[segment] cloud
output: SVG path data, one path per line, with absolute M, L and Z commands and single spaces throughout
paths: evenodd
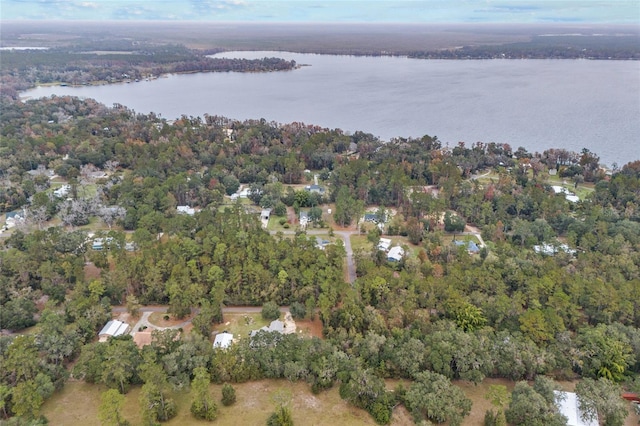
M 296 22 L 503 22 L 546 22 L 550 20 L 592 22 L 625 23 L 636 23 L 640 12 L 640 3 L 636 0 L 583 1 L 567 0 L 454 0 L 368 0 L 291 0 L 283 1 L 261 0 L 1 0 L 2 4 L 0 19 L 128 20 L 132 19 L 153 20 L 166 20 Z

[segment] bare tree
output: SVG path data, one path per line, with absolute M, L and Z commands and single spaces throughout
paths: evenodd
M 96 213 L 99 218 L 111 229 L 113 224 L 119 220 L 123 219 L 126 215 L 126 211 L 123 207 L 117 206 L 102 206 L 98 208 Z

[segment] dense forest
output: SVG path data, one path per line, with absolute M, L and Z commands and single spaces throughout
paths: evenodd
M 160 45 L 142 42 L 133 42 L 128 40 L 105 43 L 88 43 L 42 50 L 7 50 L 2 52 L 2 60 L 0 64 L 0 76 L 2 84 L 2 95 L 16 98 L 19 91 L 40 84 L 57 84 L 74 85 L 97 84 L 137 81 L 172 73 L 213 72 L 257 72 L 290 70 L 296 67 L 295 61 L 288 61 L 278 58 L 267 58 L 251 60 L 245 59 L 213 58 L 208 56 L 220 50 L 194 50 L 178 45 Z
M 120 105 L 109 107 L 90 100 L 62 96 L 22 102 L 6 90 L 0 102 L 0 211 L 21 219 L 3 235 L 0 261 L 0 341 L 0 415 L 7 424 L 46 424 L 40 406 L 70 378 L 106 385 L 103 424 L 127 424 L 118 411 L 121 395 L 138 386 L 145 425 L 172 419 L 178 408 L 170 396 L 173 389 L 193 394 L 191 411 L 196 418 L 215 419 L 216 405 L 206 390 L 210 382 L 234 384 L 268 377 L 306 382 L 315 394 L 336 386 L 344 400 L 367 411 L 380 425 L 390 423 L 395 407 L 404 406 L 415 420 L 458 425 L 469 412 L 472 403 L 451 380 L 479 383 L 487 376 L 518 381 L 510 395 L 501 387 L 494 389 L 495 408 L 486 413 L 485 425 L 559 425 L 567 423 L 554 406 L 555 380 L 579 380 L 577 391 L 588 413 L 605 425 L 622 425 L 629 409 L 619 395 L 623 389 L 640 391 L 640 159 L 608 172 L 600 168 L 597 153 L 553 149 L 534 155 L 523 149 L 490 142 L 446 147 L 434 136 L 383 141 L 365 132 L 350 133 L 301 123 L 280 124 L 263 120 L 238 121 L 212 115 L 168 121 L 153 114 L 140 114 Z M 29 61 L 3 53 L 3 79 L 32 83 L 46 79 L 73 82 L 71 75 L 90 81 L 182 71 L 291 69 L 295 64 L 276 59 L 216 63 L 183 48 L 166 46 L 129 54 L 131 61 L 95 53 L 67 63 L 69 53 L 54 51 L 34 52 Z M 225 306 L 286 306 L 295 318 L 320 318 L 323 338 L 263 332 L 223 350 L 212 348 L 212 326 L 223 321 Z M 120 304 L 133 313 L 150 304 L 167 305 L 171 315 L 182 319 L 194 314 L 192 333 L 157 332 L 151 344 L 139 350 L 129 335 L 97 343 L 97 333 Z M 312 229 L 323 229 L 329 235 L 348 229 L 365 241 L 354 253 L 356 280 L 345 279 L 347 252 L 341 238 L 323 249 L 297 221 L 298 212 L 308 210 Z M 406 256 L 391 262 L 377 246 L 386 236 L 400 239 Z M 272 232 L 260 224 L 259 209 L 270 209 L 284 226 Z M 476 253 L 454 243 L 467 237 L 470 225 L 484 242 Z M 290 424 L 289 408 L 282 405 L 268 424 Z M 553 189 L 559 183 L 581 194 L 575 203 Z M 404 379 L 408 385 L 388 390 L 385 379 Z M 360 219 L 372 211 L 381 226 L 369 226 Z M 326 191 L 308 192 L 314 174 Z M 241 187 L 248 188 L 248 200 L 231 200 Z M 105 242 L 107 249 L 93 249 L 93 237 Z M 193 206 L 194 214 L 181 214 L 177 206 Z M 22 69 L 30 61 L 43 61 L 39 66 Z M 88 274 L 87 264 L 100 273 Z
M 445 149 L 436 138 L 396 139 L 385 143 L 364 132 L 349 133 L 296 123 L 282 125 L 261 120 L 241 122 L 215 116 L 183 117 L 175 122 L 69 96 L 17 103 L 5 97 L 1 110 L 1 203 L 3 211 L 23 210 L 27 219 L 6 238 L 0 257 L 0 328 L 16 331 L 37 324 L 37 333 L 0 338 L 3 414 L 37 419 L 39 407 L 70 375 L 123 391 L 143 383 L 150 399 L 164 400 L 170 387 L 188 386 L 197 377 L 215 382 L 242 382 L 266 377 L 308 381 L 314 393 L 338 384 L 343 398 L 369 411 L 380 424 L 389 422 L 394 405 L 403 403 L 415 418 L 458 425 L 471 403 L 449 383 L 453 378 L 479 382 L 486 376 L 535 381 L 532 388 L 524 382 L 515 389 L 509 404 L 488 415 L 486 424 L 563 424 L 544 389 L 554 389 L 550 379 L 584 378 L 587 394 L 606 424 L 621 424 L 627 408 L 603 408 L 603 394 L 620 392 L 615 382 L 633 387 L 640 368 L 640 162 L 629 163 L 610 175 L 599 169 L 597 154 L 549 150 L 536 157 L 519 148 L 491 143 Z M 267 233 L 247 205 L 226 201 L 242 184 L 250 187 L 250 203 L 279 212 L 332 204 L 336 223 L 354 224 L 367 206 L 397 211 L 383 234 L 404 236 L 409 255 L 400 262 L 388 262 L 376 248 L 380 228 L 363 229 L 373 248 L 356 252 L 357 279 L 351 285 L 344 280 L 344 248 L 338 243 L 320 251 L 314 238 L 299 230 L 293 238 Z M 222 305 L 261 305 L 267 301 L 294 307 L 298 316 L 319 316 L 324 326 L 324 340 L 268 334 L 223 351 L 210 348 L 211 324 L 222 320 Z M 168 304 L 170 313 L 182 318 L 197 308 L 193 333 L 178 340 L 162 334 L 140 352 L 129 338 L 116 338 L 107 343 L 92 343 L 97 331 L 111 315 L 111 305 Z M 461 221 L 478 227 L 487 245 L 476 255 L 446 241 Z M 585 199 L 573 204 L 550 189 L 549 168 L 573 185 L 593 188 Z M 99 220 L 111 250 L 91 250 L 83 226 Z M 306 183 L 305 170 L 314 170 L 330 190 L 313 195 L 294 185 Z M 66 199 L 53 196 L 50 179 L 37 171 L 49 170 L 67 181 L 71 189 Z M 533 245 L 564 243 L 577 251 L 548 256 L 534 252 Z M 391 392 L 385 389 L 384 378 L 407 378 L 413 385 Z M 147 412 L 150 423 L 172 417 L 169 403 L 165 412 Z M 100 278 L 85 279 L 86 261 L 101 269 Z M 176 214 L 178 204 L 199 208 L 194 216 Z M 473 178 L 480 171 L 493 170 L 496 178 L 485 182 Z M 516 402 L 538 392 L 539 406 Z M 136 243 L 136 251 L 124 250 L 126 240 Z M 90 176 L 97 169 L 109 171 L 97 179 Z M 113 359 L 129 360 L 115 367 Z

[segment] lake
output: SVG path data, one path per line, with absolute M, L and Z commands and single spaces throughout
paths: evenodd
M 469 145 L 477 141 L 508 143 L 514 148 L 522 146 L 532 153 L 555 147 L 579 152 L 585 147 L 599 155 L 603 164 L 621 164 L 640 159 L 640 61 L 542 60 L 423 60 L 398 57 L 359 57 L 270 52 L 228 52 L 217 56 L 254 58 L 277 56 L 308 65 L 292 71 L 264 73 L 213 73 L 172 75 L 154 80 L 128 84 L 76 87 L 41 87 L 25 92 L 24 96 L 72 95 L 93 98 L 109 106 L 119 103 L 141 113 L 154 112 L 168 119 L 186 116 L 220 115 L 237 119 L 260 118 L 283 123 L 296 121 L 349 131 L 363 130 L 386 140 L 397 137 L 437 136 L 445 145 L 454 146 L 461 140 Z

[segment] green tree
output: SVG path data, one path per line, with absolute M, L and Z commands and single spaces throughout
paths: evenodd
M 0 411 L 1 411 L 0 415 L 4 418 L 8 417 L 9 413 L 7 409 L 9 400 L 11 396 L 11 389 L 8 385 L 0 384 Z
M 44 402 L 44 398 L 38 389 L 38 385 L 35 380 L 29 380 L 18 383 L 12 390 L 12 410 L 15 415 L 21 417 L 28 419 L 34 419 L 38 416 L 40 408 Z
M 21 335 L 14 338 L 11 344 L 8 348 L 2 363 L 4 372 L 0 373 L 7 376 L 5 381 L 10 384 L 14 384 L 34 379 L 38 373 L 39 369 L 39 361 L 38 350 L 34 335 Z
M 336 223 L 343 227 L 351 224 L 353 220 L 357 218 L 359 213 L 363 210 L 364 204 L 359 200 L 354 199 L 350 193 L 348 187 L 344 186 L 341 186 L 337 193 L 335 201 L 335 208 L 334 219 Z
M 212 303 L 205 299 L 200 301 L 200 308 L 198 314 L 193 318 L 192 323 L 196 332 L 200 333 L 203 337 L 209 338 L 211 334 L 211 328 L 214 323 L 218 323 L 222 321 L 222 311 L 220 304 Z
M 279 307 L 275 302 L 269 301 L 264 304 L 261 311 L 261 315 L 263 319 L 268 320 L 277 320 L 280 316 L 280 311 Z M 283 272 L 285 271 L 280 271 Z
M 101 367 L 102 369 L 102 382 L 111 387 L 118 388 L 121 393 L 126 393 L 136 374 L 137 369 L 141 361 L 140 355 L 137 347 L 130 336 L 125 336 L 112 338 L 108 341 Z
M 307 313 L 307 310 L 305 305 L 301 303 L 296 301 L 291 304 L 290 309 L 291 314 L 294 319 L 304 319 Z
M 240 186 L 240 182 L 237 178 L 236 176 L 229 174 L 230 175 L 225 175 L 222 180 L 223 186 L 224 184 L 225 191 L 227 195 L 231 195 L 235 193 L 239 188 Z
M 594 328 L 587 327 L 582 330 L 578 338 L 578 343 L 582 350 L 582 369 L 584 375 L 594 378 L 602 377 L 614 381 L 621 381 L 633 358 L 632 353 L 632 349 L 626 336 L 617 331 L 614 327 L 600 324 Z
M 445 376 L 435 373 L 425 371 L 416 375 L 415 380 L 409 388 L 406 393 L 404 402 L 408 410 L 413 416 L 416 423 L 420 422 L 427 419 L 438 423 L 448 422 L 453 426 L 459 426 L 462 422 L 463 418 L 467 416 L 471 409 L 472 401 L 465 396 L 461 389 L 453 385 Z
M 269 417 L 266 422 L 267 426 L 293 426 L 293 419 L 291 413 L 291 409 L 287 406 L 281 404 Z
M 445 231 L 450 232 L 463 232 L 466 225 L 466 222 L 461 217 L 454 213 L 447 211 L 444 217 L 444 225 Z
M 236 401 L 236 392 L 233 386 L 228 383 L 224 383 L 222 387 L 222 397 L 221 401 L 224 406 L 228 406 L 233 405 Z
M 566 424 L 566 419 L 561 415 L 557 411 L 554 403 L 546 400 L 545 397 L 537 392 L 525 382 L 518 382 L 513 390 L 509 407 L 505 413 L 506 418 L 509 423 L 526 426 L 558 426 Z
M 282 201 L 278 201 L 275 205 L 273 212 L 276 216 L 282 217 L 286 216 L 287 213 L 286 206 Z
M 123 419 L 122 414 L 125 398 L 117 389 L 109 389 L 101 394 L 101 401 L 98 413 L 98 417 L 103 426 L 124 426 L 129 424 L 129 422 Z
M 291 398 L 291 392 L 284 390 L 279 390 L 272 395 L 272 399 L 275 403 L 277 407 L 275 411 L 267 420 L 267 426 L 293 426 L 293 421 L 289 405 Z
M 210 377 L 206 367 L 199 367 L 194 370 L 194 378 L 191 385 L 192 389 L 193 398 L 191 406 L 191 412 L 195 418 L 211 421 L 217 417 L 217 407 L 209 391 Z
M 372 369 L 356 368 L 348 374 L 340 385 L 340 396 L 355 406 L 366 410 L 373 416 L 375 420 L 383 424 L 389 421 L 392 403 L 390 396 L 386 391 L 384 381 L 374 373 Z
M 145 383 L 142 387 L 139 401 L 141 406 L 142 416 L 145 424 L 151 425 L 159 422 L 166 421 L 174 417 L 177 413 L 177 409 L 174 401 L 167 396 L 169 386 L 166 373 L 163 368 L 150 358 L 145 360 L 141 367 L 140 376 Z
M 597 380 L 585 378 L 576 385 L 576 392 L 580 409 L 584 414 L 585 420 L 598 421 L 605 426 L 623 426 L 628 413 L 628 405 L 620 396 L 622 392 L 622 388 L 613 382 L 605 378 L 601 378 Z

